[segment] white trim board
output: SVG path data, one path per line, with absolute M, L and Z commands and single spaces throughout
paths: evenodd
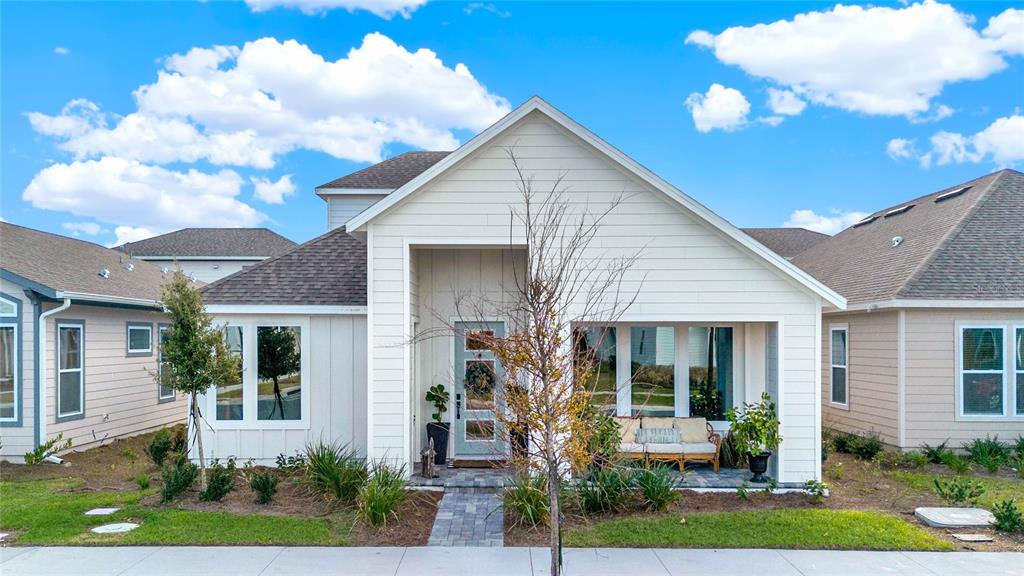
M 319 196 L 354 195 L 388 195 L 396 190 L 392 188 L 342 188 L 320 187 L 315 189 L 315 193 Z
M 768 249 L 704 206 L 621 152 L 561 112 L 539 97 L 534 97 L 479 134 L 455 151 L 392 193 L 348 221 L 345 226 L 350 233 L 359 232 L 369 223 L 488 143 L 529 114 L 536 111 L 552 120 L 641 180 L 684 209 L 690 212 L 800 284 L 839 309 L 846 309 L 846 299 L 774 252 Z
M 845 312 L 864 311 L 869 312 L 879 310 L 901 308 L 949 308 L 982 309 L 1024 308 L 1024 300 L 976 300 L 938 299 L 893 299 L 881 301 L 854 304 L 847 307 Z M 824 314 L 834 314 L 842 311 L 825 311 Z

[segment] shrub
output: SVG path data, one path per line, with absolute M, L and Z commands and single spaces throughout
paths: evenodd
M 257 494 L 257 502 L 261 504 L 267 504 L 271 503 L 277 491 L 277 486 L 279 482 L 279 478 L 271 472 L 265 471 L 252 471 L 249 481 L 249 486 Z
M 121 453 L 121 456 L 130 463 L 133 464 L 137 461 L 138 455 L 135 451 L 129 448 L 124 448 Z
M 998 441 L 998 436 L 994 437 L 986 436 L 985 440 L 977 438 L 963 446 L 968 455 L 970 460 L 983 468 L 990 473 L 995 473 L 1003 466 L 1007 464 L 1010 456 L 1008 447 L 1002 443 Z
M 1016 440 L 1013 446 L 1013 450 L 1019 459 L 1024 459 L 1024 435 L 1019 435 Z
M 751 484 L 747 481 L 744 481 L 737 489 L 737 496 L 742 499 L 746 501 L 750 499 L 749 489 Z
M 151 479 L 149 475 L 145 473 L 141 473 L 136 476 L 135 480 L 140 490 L 145 490 L 150 487 Z
M 166 503 L 173 500 L 190 487 L 195 480 L 198 474 L 198 468 L 181 452 L 177 452 L 174 458 L 174 461 L 165 467 L 162 472 L 163 487 L 162 488 L 162 502 Z
M 1018 477 L 1024 479 L 1024 454 L 1020 454 L 1017 458 L 1015 465 Z
M 952 452 L 947 446 L 948 440 L 934 446 L 932 446 L 926 443 L 922 444 L 921 447 L 922 452 L 927 458 L 930 463 L 937 464 L 942 464 L 949 453 L 952 454 Z
M 979 482 L 958 476 L 946 480 L 934 478 L 935 493 L 940 497 L 949 505 L 957 505 L 968 504 L 975 505 L 977 501 L 985 492 L 984 486 Z
M 226 494 L 230 492 L 234 484 L 234 474 L 236 466 L 234 458 L 229 458 L 226 467 L 215 460 L 208 470 L 208 480 L 207 487 L 200 494 L 200 501 L 220 501 Z
M 952 452 L 949 452 L 943 455 L 942 463 L 954 471 L 957 475 L 968 473 L 971 468 L 971 464 L 970 460 Z
M 530 476 L 526 474 L 516 474 L 511 481 L 511 485 L 506 489 L 504 497 L 504 509 L 512 514 L 515 524 L 522 524 L 530 526 L 535 526 L 548 523 L 550 511 L 550 505 L 547 494 L 547 478 L 543 475 Z
M 830 478 L 834 480 L 839 481 L 843 479 L 845 472 L 842 462 L 836 462 L 829 465 L 825 470 L 825 474 Z
M 904 462 L 909 466 L 913 468 L 921 468 L 928 464 L 930 460 L 928 456 L 920 452 L 911 451 L 904 454 L 903 457 Z
M 730 430 L 734 434 L 737 448 L 741 453 L 757 455 L 767 451 L 774 451 L 782 441 L 779 431 L 780 424 L 776 412 L 776 408 L 769 395 L 766 391 L 761 397 L 761 401 L 753 404 L 744 404 L 743 408 L 738 410 L 734 408 L 727 412 L 726 417 L 730 424 Z
M 162 467 L 166 459 L 167 455 L 171 453 L 174 444 L 169 430 L 165 428 L 157 432 L 144 450 L 157 467 Z
M 405 500 L 407 496 L 405 489 L 405 466 L 394 467 L 382 460 L 373 464 L 370 478 L 358 493 L 358 511 L 360 518 L 374 526 L 381 526 L 385 525 L 389 517 L 397 517 L 397 509 Z
M 807 493 L 811 502 L 817 504 L 822 501 L 828 489 L 828 484 L 813 479 L 807 481 L 805 485 L 805 490 Z
M 304 470 L 307 483 L 320 493 L 346 503 L 354 502 L 367 481 L 369 472 L 365 459 L 358 457 L 355 451 L 345 446 L 320 442 L 307 446 Z
M 991 510 L 992 513 L 995 518 L 995 526 L 997 530 L 1011 533 L 1020 532 L 1024 532 L 1024 516 L 1017 507 L 1014 499 L 1008 499 L 995 504 Z
M 895 451 L 882 450 L 874 456 L 875 457 L 871 460 L 883 468 L 893 469 L 902 467 L 905 463 L 904 455 L 902 453 Z
M 620 426 L 617 420 L 611 416 L 600 411 L 591 404 L 587 404 L 582 418 L 589 423 L 592 431 L 589 437 L 588 453 L 593 455 L 596 464 L 602 466 L 611 465 L 615 460 L 620 447 L 621 433 Z
M 294 456 L 287 456 L 282 453 L 277 456 L 276 460 L 276 464 L 279 469 L 285 473 L 290 474 L 301 471 L 305 468 L 307 464 L 306 457 L 301 453 L 297 451 Z
M 632 479 L 635 488 L 643 502 L 646 509 L 650 511 L 662 511 L 682 496 L 676 489 L 679 483 L 669 468 L 662 466 L 656 466 L 649 469 L 640 469 L 635 472 Z
M 630 476 L 626 470 L 618 468 L 602 468 L 593 471 L 575 485 L 576 498 L 581 510 L 586 513 L 605 513 L 619 509 L 628 493 L 630 486 Z
M 832 446 L 837 453 L 851 453 L 851 443 L 856 437 L 852 434 L 841 432 L 837 432 L 832 437 Z
M 771 495 L 779 488 L 779 484 L 778 480 L 773 477 L 769 477 L 767 484 L 763 490 L 766 495 Z
M 49 457 L 72 446 L 72 440 L 64 441 L 62 433 L 58 433 L 55 437 L 41 444 L 24 455 L 24 460 L 26 465 L 34 465 L 42 463 Z
M 187 439 L 186 426 L 179 426 L 172 429 L 172 452 L 175 453 L 181 452 L 182 453 L 187 453 L 188 441 Z
M 860 436 L 854 435 L 850 447 L 850 452 L 859 458 L 866 460 L 871 460 L 882 451 L 884 446 L 877 433 L 872 433 L 866 436 Z

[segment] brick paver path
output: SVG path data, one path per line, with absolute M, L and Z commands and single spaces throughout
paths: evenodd
M 502 501 L 498 488 L 447 487 L 437 511 L 428 546 L 468 546 L 499 547 L 503 546 L 503 512 Z

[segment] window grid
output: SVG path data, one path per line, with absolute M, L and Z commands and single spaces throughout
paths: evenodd
M 1006 407 L 1007 399 L 1006 388 L 1007 380 L 1006 373 L 1008 364 L 1005 357 L 1006 335 L 1006 326 L 978 325 L 965 325 L 960 327 L 959 336 L 960 349 L 959 354 L 959 378 L 960 416 L 969 417 L 1003 417 L 1007 415 Z M 965 376 L 971 375 L 999 375 L 1001 384 L 999 388 L 1001 399 L 999 412 L 966 412 L 967 403 L 965 386 L 966 382 Z M 1002 361 L 999 369 L 968 369 L 965 360 L 969 352 L 966 347 L 965 336 L 969 331 L 995 331 L 1000 335 L 999 346 L 993 348 Z

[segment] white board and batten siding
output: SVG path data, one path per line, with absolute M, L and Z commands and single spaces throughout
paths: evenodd
M 571 202 L 598 209 L 625 193 L 623 203 L 608 217 L 591 246 L 592 255 L 604 257 L 626 256 L 642 250 L 642 256 L 628 276 L 625 289 L 641 289 L 636 302 L 621 320 L 625 322 L 778 322 L 782 435 L 780 481 L 797 482 L 820 477 L 820 297 L 705 222 L 685 211 L 541 113 L 531 113 L 480 149 L 371 222 L 367 228 L 370 272 L 370 310 L 372 315 L 371 456 L 407 455 L 412 434 L 408 428 L 409 348 L 396 345 L 408 340 L 410 315 L 406 281 L 409 245 L 508 246 L 511 206 L 522 202 L 514 184 L 519 180 L 508 159 L 505 148 L 513 145 L 525 171 L 541 190 L 561 174 Z
M 0 449 L 0 458 L 21 462 L 24 454 L 34 448 L 35 402 L 34 391 L 35 377 L 34 366 L 35 348 L 34 312 L 33 304 L 24 293 L 22 288 L 5 280 L 0 280 L 0 290 L 5 296 L 20 302 L 20 340 L 17 352 L 19 356 L 21 370 L 18 385 L 21 389 L 19 399 L 20 425 L 13 424 L 0 427 L 0 438 L 2 442 Z
M 239 423 L 220 423 L 215 420 L 212 398 L 199 398 L 208 426 L 204 427 L 204 447 L 208 458 L 224 459 L 232 457 L 270 465 L 281 454 L 291 456 L 304 451 L 308 442 L 321 441 L 349 446 L 365 454 L 367 424 L 366 395 L 366 315 L 325 315 L 279 316 L 263 314 L 258 315 L 215 316 L 215 324 L 239 324 L 252 327 L 259 325 L 299 325 L 309 332 L 302 347 L 302 395 L 308 395 L 302 406 L 310 413 L 294 423 L 273 421 L 269 426 L 255 419 L 254 410 L 246 409 L 246 416 L 251 418 Z M 246 363 L 246 370 L 255 370 L 255 363 Z
M 351 219 L 387 195 L 384 194 L 347 194 L 323 195 L 328 206 L 327 212 L 328 216 L 328 229 L 332 230 L 344 225 Z
M 150 258 L 145 258 L 146 261 L 158 267 L 166 267 L 172 270 L 180 268 L 185 275 L 194 276 L 196 280 L 206 283 L 211 283 L 219 279 L 239 271 L 246 267 L 259 263 L 263 258 L 243 259 L 215 260 L 204 259 L 200 260 L 176 259 L 161 260 Z

